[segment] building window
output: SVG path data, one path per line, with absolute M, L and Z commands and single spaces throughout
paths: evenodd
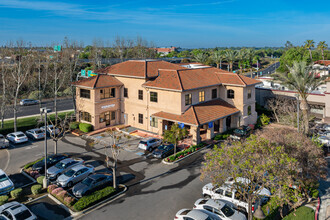
M 234 90 L 230 89 L 227 91 L 227 98 L 232 99 L 234 99 Z
M 249 100 L 252 96 L 252 90 L 250 89 L 248 89 L 248 98 Z
M 143 114 L 140 114 L 139 112 L 138 117 L 138 122 L 141 124 L 143 124 Z
M 157 92 L 150 92 L 150 101 L 153 102 L 158 102 L 158 96 Z
M 80 119 L 88 122 L 91 122 L 91 117 L 90 113 L 86 112 L 80 112 Z
M 158 121 L 155 117 L 151 117 L 150 124 L 151 128 L 152 127 L 158 128 Z
M 251 106 L 248 106 L 247 111 L 248 115 L 251 115 Z
M 103 99 L 111 98 L 115 97 L 115 88 L 109 88 L 105 89 L 101 89 L 100 92 L 100 98 Z
M 124 88 L 124 97 L 127 98 L 128 98 L 128 89 L 126 88 Z
M 101 123 L 105 121 L 105 114 L 103 113 L 101 113 L 99 117 L 99 123 Z
M 90 99 L 90 90 L 82 89 L 80 89 L 80 97 Z
M 200 91 L 199 94 L 199 102 L 201 102 L 205 101 L 205 92 L 204 91 Z
M 212 89 L 212 99 L 216 99 L 217 97 L 217 89 Z
M 138 98 L 139 100 L 143 100 L 143 90 L 138 90 Z
M 186 94 L 185 97 L 185 103 L 186 107 L 187 105 L 191 105 L 192 103 L 192 95 L 190 94 Z
M 117 112 L 113 111 L 111 113 L 111 120 L 115 120 L 116 118 L 116 113 Z

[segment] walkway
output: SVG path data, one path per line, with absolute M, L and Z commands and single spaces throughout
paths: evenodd
M 327 170 L 327 178 L 326 180 L 322 180 L 321 179 L 319 188 L 320 192 L 321 203 L 319 215 L 319 220 L 330 220 L 330 157 L 327 157 L 326 159 L 328 163 Z

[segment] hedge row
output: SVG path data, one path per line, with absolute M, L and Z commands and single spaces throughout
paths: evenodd
M 175 154 L 176 155 L 173 155 L 165 159 L 165 161 L 169 162 L 173 162 L 186 156 L 206 146 L 205 145 L 204 143 L 199 143 L 201 144 L 191 146 L 188 148 Z
M 79 129 L 83 132 L 87 133 L 91 131 L 92 131 L 93 127 L 91 124 L 85 123 L 79 123 Z
M 74 205 L 73 207 L 76 211 L 80 211 L 90 206 L 95 204 L 99 201 L 108 197 L 116 191 L 117 190 L 112 187 L 109 186 L 105 188 L 97 191 L 89 195 L 84 196 L 77 201 Z

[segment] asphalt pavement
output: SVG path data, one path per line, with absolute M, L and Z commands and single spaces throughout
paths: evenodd
M 17 117 L 27 116 L 32 115 L 38 114 L 40 113 L 40 109 L 39 105 L 32 105 L 28 106 L 18 106 L 18 110 Z M 68 98 L 70 99 L 58 99 L 57 102 L 57 110 L 60 111 L 69 110 L 73 109 L 73 102 L 72 98 Z M 54 100 L 46 100 L 48 101 L 44 101 L 41 103 L 41 107 L 46 107 L 54 111 Z M 12 108 L 10 107 L 12 106 L 8 106 L 8 109 L 5 114 L 5 119 L 9 119 L 14 117 Z
M 276 72 L 274 71 L 280 66 L 280 62 L 277 62 L 273 64 L 264 69 L 260 70 L 256 72 L 254 71 L 255 74 L 252 75 L 252 78 L 255 78 L 256 76 L 260 77 L 269 75 Z M 249 77 L 251 76 L 251 73 L 246 73 L 245 75 Z

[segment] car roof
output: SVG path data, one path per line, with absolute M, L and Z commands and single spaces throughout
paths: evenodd
M 61 162 L 65 164 L 69 163 L 70 162 L 75 160 L 71 158 L 66 158 L 60 161 Z
M 154 139 L 158 139 L 159 138 L 149 137 L 148 138 L 144 138 L 140 141 L 149 141 Z
M 99 178 L 103 176 L 112 176 L 110 174 L 106 175 L 107 174 L 92 174 L 94 175 L 90 175 L 89 178 L 94 180 Z
M 199 199 L 194 203 L 197 205 L 206 205 L 219 209 L 221 209 L 226 203 L 223 202 L 218 200 L 208 199 Z
M 207 218 L 208 216 L 207 214 L 201 211 L 194 209 L 192 210 L 186 214 L 187 217 L 191 217 L 191 218 L 203 220 Z
M 33 131 L 42 130 L 40 128 L 37 128 L 28 130 L 29 131 Z
M 19 131 L 17 132 L 9 133 L 13 135 L 24 134 L 23 132 Z
M 79 165 L 72 167 L 71 170 L 77 171 L 83 168 L 89 168 L 87 166 L 83 165 Z

